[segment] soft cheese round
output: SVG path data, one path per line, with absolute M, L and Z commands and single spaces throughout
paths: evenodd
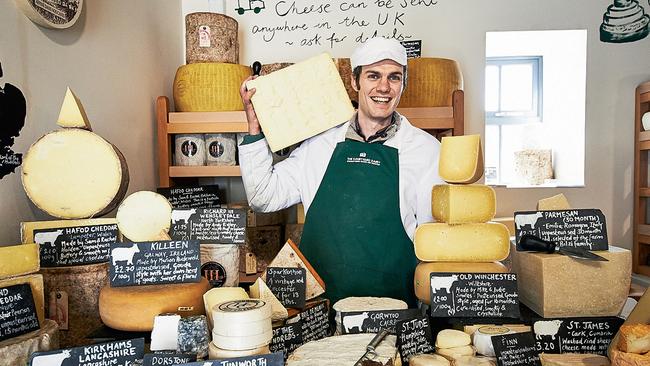
M 331 366 L 352 365 L 365 353 L 367 344 L 375 337 L 375 334 L 355 334 L 351 335 L 346 335 L 329 337 L 319 340 L 306 343 L 294 351 L 289 357 L 286 364 L 288 366 L 311 366 L 315 365 L 324 366 Z M 384 339 L 376 349 L 378 355 L 373 361 L 386 365 L 390 362 L 395 366 L 401 365 L 400 357 L 395 346 L 396 340 L 396 336 L 388 335 Z
M 439 332 L 436 339 L 435 346 L 438 348 L 452 348 L 466 346 L 471 345 L 471 340 L 470 335 L 462 331 L 453 329 L 444 329 Z
M 272 309 L 270 305 L 264 301 L 256 299 L 247 299 L 243 300 L 236 300 L 225 302 L 215 305 L 212 309 L 212 316 L 215 327 L 220 323 L 225 322 L 231 323 L 234 326 L 240 323 L 247 323 L 267 319 L 270 321 L 272 314 Z
M 506 327 L 502 326 L 484 326 L 476 330 L 472 336 L 472 342 L 478 353 L 482 355 L 494 357 L 495 353 L 491 338 L 494 336 L 509 334 L 513 333 L 513 331 Z

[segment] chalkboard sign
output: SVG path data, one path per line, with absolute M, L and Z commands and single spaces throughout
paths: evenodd
M 197 360 L 197 356 L 193 354 L 159 353 L 154 354 L 148 354 L 144 355 L 143 366 L 167 366 L 176 365 L 180 364 L 193 362 Z
M 398 322 L 416 317 L 420 311 L 416 309 L 407 309 L 403 310 L 391 310 L 369 311 L 341 312 L 342 334 L 373 333 L 379 333 L 382 329 L 388 329 L 391 335 L 396 333 L 396 326 Z
M 284 366 L 284 357 L 282 352 L 276 352 L 274 353 L 261 355 L 249 356 L 244 357 L 205 361 L 188 363 L 177 366 Z
M 417 58 L 421 57 L 421 49 L 422 41 L 420 40 L 412 40 L 410 41 L 405 41 L 399 42 L 405 47 L 407 54 L 407 58 Z
M 534 338 L 531 332 L 517 333 L 498 336 L 492 336 L 491 339 L 497 359 L 498 366 L 541 366 L 537 350 L 534 343 Z
M 399 321 L 396 326 L 396 330 L 397 338 L 396 345 L 402 360 L 402 364 L 407 364 L 410 357 L 418 354 L 433 353 L 435 350 L 432 333 L 428 317 L 424 316 L 418 316 L 413 319 Z
M 306 300 L 306 270 L 303 268 L 277 267 L 267 267 L 266 278 L 266 284 L 279 301 L 286 307 L 304 309 Z
M 287 323 L 294 321 L 300 321 L 302 328 L 302 337 L 304 343 L 321 339 L 330 336 L 329 317 L 329 310 L 327 301 L 323 301 L 301 312 L 298 316 L 287 321 Z
M 79 265 L 107 262 L 109 259 L 110 244 L 118 241 L 118 229 L 117 224 L 107 224 L 103 225 L 78 226 L 54 229 L 34 229 L 34 242 L 39 244 L 40 252 L 40 259 L 41 267 L 53 267 Z
M 601 317 L 596 318 L 573 318 L 551 319 L 539 319 L 533 322 L 533 329 L 535 336 L 535 343 L 538 352 L 551 353 L 555 354 L 562 353 L 588 353 L 606 356 L 609 345 L 623 323 L 623 319 L 616 317 Z
M 96 365 L 127 366 L 131 366 L 136 364 L 136 360 L 142 360 L 144 356 L 144 338 L 140 338 L 113 342 L 96 344 L 85 346 L 45 352 L 35 352 L 30 357 L 30 366 L 92 366 Z
M 174 209 L 172 212 L 172 220 L 170 232 L 170 237 L 175 240 L 197 240 L 201 243 L 222 244 L 245 244 L 246 235 L 247 211 L 242 209 L 212 208 L 204 209 Z
M 198 241 L 194 240 L 186 241 L 181 240 L 177 241 L 162 241 L 131 243 L 111 243 L 111 259 L 109 268 L 110 282 L 112 287 L 160 284 L 183 283 L 195 283 L 200 281 L 200 247 Z
M 523 235 L 530 234 L 538 237 L 544 240 L 553 242 L 560 247 L 572 247 L 599 251 L 608 249 L 608 241 L 605 216 L 599 209 L 576 209 L 570 210 L 536 211 L 515 212 L 514 217 L 517 244 Z
M 273 337 L 269 346 L 270 352 L 283 352 L 285 359 L 292 352 L 303 344 L 302 329 L 302 322 L 300 321 L 295 323 L 286 325 L 273 329 Z
M 204 186 L 181 187 L 167 188 L 158 188 L 157 192 L 166 197 L 174 209 L 208 208 L 220 207 L 221 202 L 223 202 L 220 194 L 218 185 L 206 185 Z
M 0 341 L 11 338 L 34 331 L 39 329 L 39 323 L 30 284 L 19 284 L 0 288 Z
M 464 317 L 487 318 L 520 318 L 517 282 L 517 275 L 510 273 L 441 273 L 431 272 L 431 278 L 431 317 Z

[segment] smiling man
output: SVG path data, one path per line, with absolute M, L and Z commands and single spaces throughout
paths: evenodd
M 417 225 L 433 221 L 431 211 L 431 187 L 442 182 L 438 174 L 439 142 L 429 134 L 411 125 L 407 119 L 395 111 L 407 81 L 407 56 L 403 46 L 394 39 L 372 38 L 357 48 L 351 58 L 353 86 L 359 94 L 359 108 L 349 121 L 305 141 L 284 161 L 272 166 L 272 157 L 259 125 L 251 100 L 255 90 L 247 90 L 244 83 L 240 89 L 249 125 L 249 135 L 244 138 L 239 150 L 243 182 L 250 205 L 257 211 L 271 212 L 302 202 L 307 211 L 300 249 L 324 280 L 327 288 L 326 297 L 333 302 L 349 296 L 383 296 L 401 299 L 414 306 L 413 275 L 416 262 L 412 240 Z

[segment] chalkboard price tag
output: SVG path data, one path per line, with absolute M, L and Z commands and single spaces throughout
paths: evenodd
M 300 321 L 286 325 L 273 329 L 273 337 L 269 346 L 270 352 L 283 352 L 285 359 L 292 352 L 303 344 L 302 329 L 302 322 Z
M 533 322 L 533 329 L 535 336 L 535 343 L 538 352 L 557 354 L 562 353 L 588 353 L 606 356 L 609 345 L 625 320 L 618 317 L 597 317 L 595 318 L 573 318 L 551 319 L 538 319 Z
M 401 310 L 362 311 L 350 312 L 341 312 L 342 334 L 373 333 L 378 333 L 385 328 L 392 334 L 396 334 L 396 326 L 398 322 L 416 317 L 420 311 L 416 309 L 405 309 Z
M 107 224 L 103 225 L 78 226 L 54 229 L 34 229 L 34 242 L 39 244 L 40 252 L 40 259 L 41 267 L 51 267 L 81 265 L 107 262 L 109 259 L 110 244 L 118 241 L 118 231 L 117 224 Z
M 526 332 L 524 333 L 517 333 L 498 336 L 492 336 L 491 339 L 497 359 L 498 366 L 541 366 L 537 350 L 534 341 L 533 332 Z
M 144 356 L 144 338 L 137 339 L 123 340 L 114 342 L 95 344 L 85 346 L 45 352 L 35 352 L 30 357 L 30 366 L 92 366 L 100 364 L 109 364 L 112 366 L 134 366 L 138 360 L 142 360 Z
M 212 360 L 182 364 L 177 366 L 250 366 L 284 366 L 284 357 L 282 352 L 273 352 L 275 353 L 261 355 L 233 358 L 216 360 Z
M 204 186 L 174 187 L 175 188 L 158 188 L 157 192 L 166 197 L 174 209 L 208 208 L 220 207 L 222 200 L 218 185 L 206 185 Z
M 418 316 L 412 319 L 399 321 L 396 326 L 397 341 L 396 344 L 402 360 L 402 364 L 407 364 L 410 357 L 420 354 L 429 353 L 433 353 L 435 350 L 432 333 L 428 317 L 424 316 Z
M 281 267 L 267 267 L 266 278 L 266 283 L 271 291 L 285 307 L 301 309 L 305 307 L 306 299 L 306 270 L 303 268 Z
M 407 58 L 417 58 L 421 57 L 421 51 L 422 41 L 420 40 L 412 40 L 408 41 L 403 41 L 399 42 L 405 47 L 407 54 Z
M 246 239 L 246 232 L 247 214 L 246 210 L 239 209 L 215 208 L 175 209 L 172 212 L 172 220 L 170 232 L 170 237 L 175 240 L 197 240 L 201 243 L 222 244 L 244 244 Z
M 595 251 L 608 250 L 608 241 L 605 215 L 598 209 L 576 209 L 574 210 L 532 211 L 515 212 L 514 217 L 515 223 L 516 239 L 518 243 L 522 236 L 528 234 L 533 235 L 547 241 L 553 242 L 560 247 L 572 247 Z M 517 249 L 522 250 L 518 245 Z
M 19 284 L 0 288 L 0 341 L 11 338 L 34 331 L 39 329 L 39 323 L 30 284 Z
M 327 300 L 324 300 L 313 306 L 308 306 L 305 310 L 300 313 L 294 318 L 301 323 L 303 344 L 304 343 L 317 340 L 330 336 L 329 317 L 329 309 Z
M 194 354 L 157 353 L 155 354 L 144 354 L 143 366 L 168 366 L 181 364 L 193 362 L 197 360 L 197 356 Z
M 438 317 L 515 318 L 520 318 L 517 280 L 517 275 L 510 273 L 441 273 L 431 272 L 431 317 Z
M 112 287 L 160 284 L 183 283 L 195 283 L 200 281 L 200 246 L 197 240 L 184 241 L 184 240 L 177 241 L 162 241 L 131 243 L 111 243 L 111 257 L 109 269 L 110 281 Z

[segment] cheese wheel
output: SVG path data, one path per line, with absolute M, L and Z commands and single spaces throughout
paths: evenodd
M 642 119 L 642 124 L 643 128 L 645 131 L 650 130 L 650 112 L 647 112 L 643 114 Z
M 602 355 L 566 353 L 562 354 L 548 354 L 542 353 L 539 355 L 542 366 L 610 366 L 610 362 L 608 358 Z M 618 362 L 613 360 L 615 365 L 624 366 L 632 366 L 636 364 Z M 639 363 L 638 366 L 643 365 L 650 365 L 650 357 L 646 357 L 645 363 Z
M 199 283 L 192 283 L 119 287 L 112 287 L 108 285 L 102 288 L 99 297 L 99 313 L 104 324 L 114 329 L 126 331 L 151 331 L 153 327 L 153 322 L 156 315 L 164 313 L 178 313 L 183 316 L 200 315 L 204 314 L 202 296 L 209 288 L 209 282 L 203 277 Z
M 68 86 L 64 99 L 57 121 L 57 125 L 66 128 L 80 128 L 88 130 L 92 130 L 91 126 L 84 108 L 80 101 Z
M 242 65 L 222 63 L 195 63 L 182 66 L 177 70 L 173 87 L 173 95 L 176 112 L 222 111 L 237 111 L 244 110 L 239 90 L 244 80 L 252 74 L 250 68 Z
M 217 347 L 214 343 L 210 342 L 208 351 L 209 353 L 209 359 L 217 359 L 232 358 L 249 356 L 266 354 L 271 353 L 268 345 L 252 349 L 246 350 L 227 350 Z
M 64 2 L 59 1 L 53 2 L 44 2 L 32 0 L 16 0 L 15 2 L 17 5 L 30 20 L 39 25 L 47 28 L 58 29 L 65 29 L 73 26 L 81 15 L 83 6 L 84 0 L 80 0 Z
M 59 337 L 60 333 L 58 325 L 55 321 L 48 319 L 41 323 L 41 329 L 0 342 L 0 359 L 3 365 L 24 365 L 28 364 L 30 355 L 34 352 L 44 352 L 59 349 Z
M 272 320 L 268 319 L 257 320 L 248 322 L 242 322 L 234 323 L 221 320 L 216 322 L 212 332 L 213 336 L 232 337 L 244 337 L 265 334 L 272 330 Z
M 128 196 L 120 205 L 117 211 L 116 218 L 118 227 L 121 233 L 129 239 L 136 242 L 153 241 L 162 239 L 161 235 L 167 235 L 170 228 L 172 213 L 172 207 L 168 200 L 163 196 L 157 193 L 148 191 L 138 191 Z
M 54 131 L 42 137 L 31 146 L 24 158 L 22 173 L 22 184 L 27 195 L 36 206 L 50 215 L 58 218 L 69 219 L 87 218 L 107 214 L 125 196 L 129 181 L 128 168 L 124 157 L 116 147 L 92 132 L 81 129 L 74 128 Z
M 185 15 L 186 45 L 186 64 L 201 62 L 220 62 L 237 64 L 239 60 L 238 25 L 236 20 L 223 14 L 212 12 L 196 12 Z
M 416 355 L 409 358 L 408 363 L 409 366 L 451 366 L 450 361 L 444 357 L 436 354 L 419 354 L 421 355 Z
M 485 326 L 476 330 L 472 336 L 472 343 L 476 349 L 477 353 L 483 355 L 492 357 L 496 356 L 492 342 L 492 337 L 497 336 L 514 333 L 513 331 L 506 327 L 502 326 Z
M 439 58 L 433 58 L 420 57 L 408 59 L 408 66 L 407 85 L 401 97 L 398 107 L 402 108 L 409 107 L 429 107 L 452 106 L 452 96 L 454 91 L 459 90 L 463 90 L 463 77 L 458 63 L 454 60 Z
M 231 244 L 200 244 L 201 270 L 202 276 L 206 277 L 213 287 L 235 287 L 239 285 L 240 246 Z
M 244 300 L 235 300 L 222 303 L 215 305 L 211 310 L 215 329 L 217 326 L 232 326 L 236 324 L 252 322 L 270 319 L 272 315 L 272 310 L 270 305 L 264 301 L 256 299 L 248 299 Z
M 375 334 L 351 334 L 349 335 L 333 336 L 314 341 L 309 342 L 301 346 L 297 349 L 288 357 L 286 366 L 330 366 L 353 365 L 366 351 L 367 344 L 375 337 Z M 401 360 L 396 348 L 396 337 L 392 335 L 388 335 L 379 344 L 374 351 L 378 354 L 373 360 L 376 365 L 386 365 L 401 366 Z
M 150 349 L 151 351 L 170 350 L 175 350 L 178 346 L 178 327 L 181 316 L 176 314 L 163 314 L 155 316 L 151 336 Z
M 408 304 L 401 300 L 383 297 L 350 297 L 339 300 L 332 307 L 336 312 L 335 316 L 336 326 L 335 335 L 339 335 L 343 333 L 343 326 L 341 322 L 341 313 L 346 312 L 368 311 L 391 310 L 401 310 L 408 309 Z
M 235 300 L 244 300 L 249 298 L 249 297 L 245 290 L 239 287 L 221 287 L 219 288 L 213 288 L 203 294 L 203 301 L 207 316 L 211 327 L 213 326 L 212 310 L 214 306 L 221 303 L 230 301 Z
M 217 334 L 213 334 L 212 342 L 219 348 L 230 350 L 248 350 L 254 348 L 259 348 L 267 345 L 272 341 L 273 333 L 269 326 L 269 329 L 267 332 L 261 334 L 242 336 L 224 336 Z
M 454 366 L 497 366 L 496 358 L 492 357 L 468 356 L 460 356 L 455 358 L 454 359 Z
M 509 232 L 506 225 L 490 222 L 489 223 L 454 225 L 450 225 L 443 223 L 429 223 L 418 226 L 416 230 L 414 239 L 415 253 L 418 259 L 425 261 L 458 262 L 489 262 L 500 261 L 508 257 L 510 249 L 509 238 Z
M 439 174 L 442 179 L 449 183 L 469 184 L 474 183 L 480 179 L 483 174 L 483 155 L 481 146 L 480 135 L 467 135 L 463 136 L 447 136 L 442 138 L 439 160 Z
M 436 347 L 436 353 L 445 357 L 449 359 L 454 360 L 459 357 L 464 356 L 472 356 L 476 355 L 476 350 L 472 345 L 463 346 L 448 348 L 440 348 Z
M 39 322 L 39 324 L 43 324 L 45 318 L 44 295 L 44 291 L 43 276 L 40 274 L 31 274 L 22 276 L 9 278 L 0 280 L 0 288 L 3 288 L 15 285 L 24 284 L 29 284 L 31 289 L 34 301 L 35 307 Z
M 485 185 L 474 184 L 470 185 L 435 185 L 432 190 L 432 213 L 436 221 L 450 224 L 483 223 L 491 220 L 495 216 L 496 210 L 496 194 L 493 188 Z
M 36 272 L 40 269 L 40 259 L 39 246 L 36 244 L 24 244 L 20 245 L 16 245 L 0 247 L 0 279 L 18 276 Z
M 461 347 L 466 346 L 471 344 L 471 339 L 469 335 L 465 332 L 453 329 L 443 329 L 437 335 L 435 344 L 436 348 L 450 348 Z

